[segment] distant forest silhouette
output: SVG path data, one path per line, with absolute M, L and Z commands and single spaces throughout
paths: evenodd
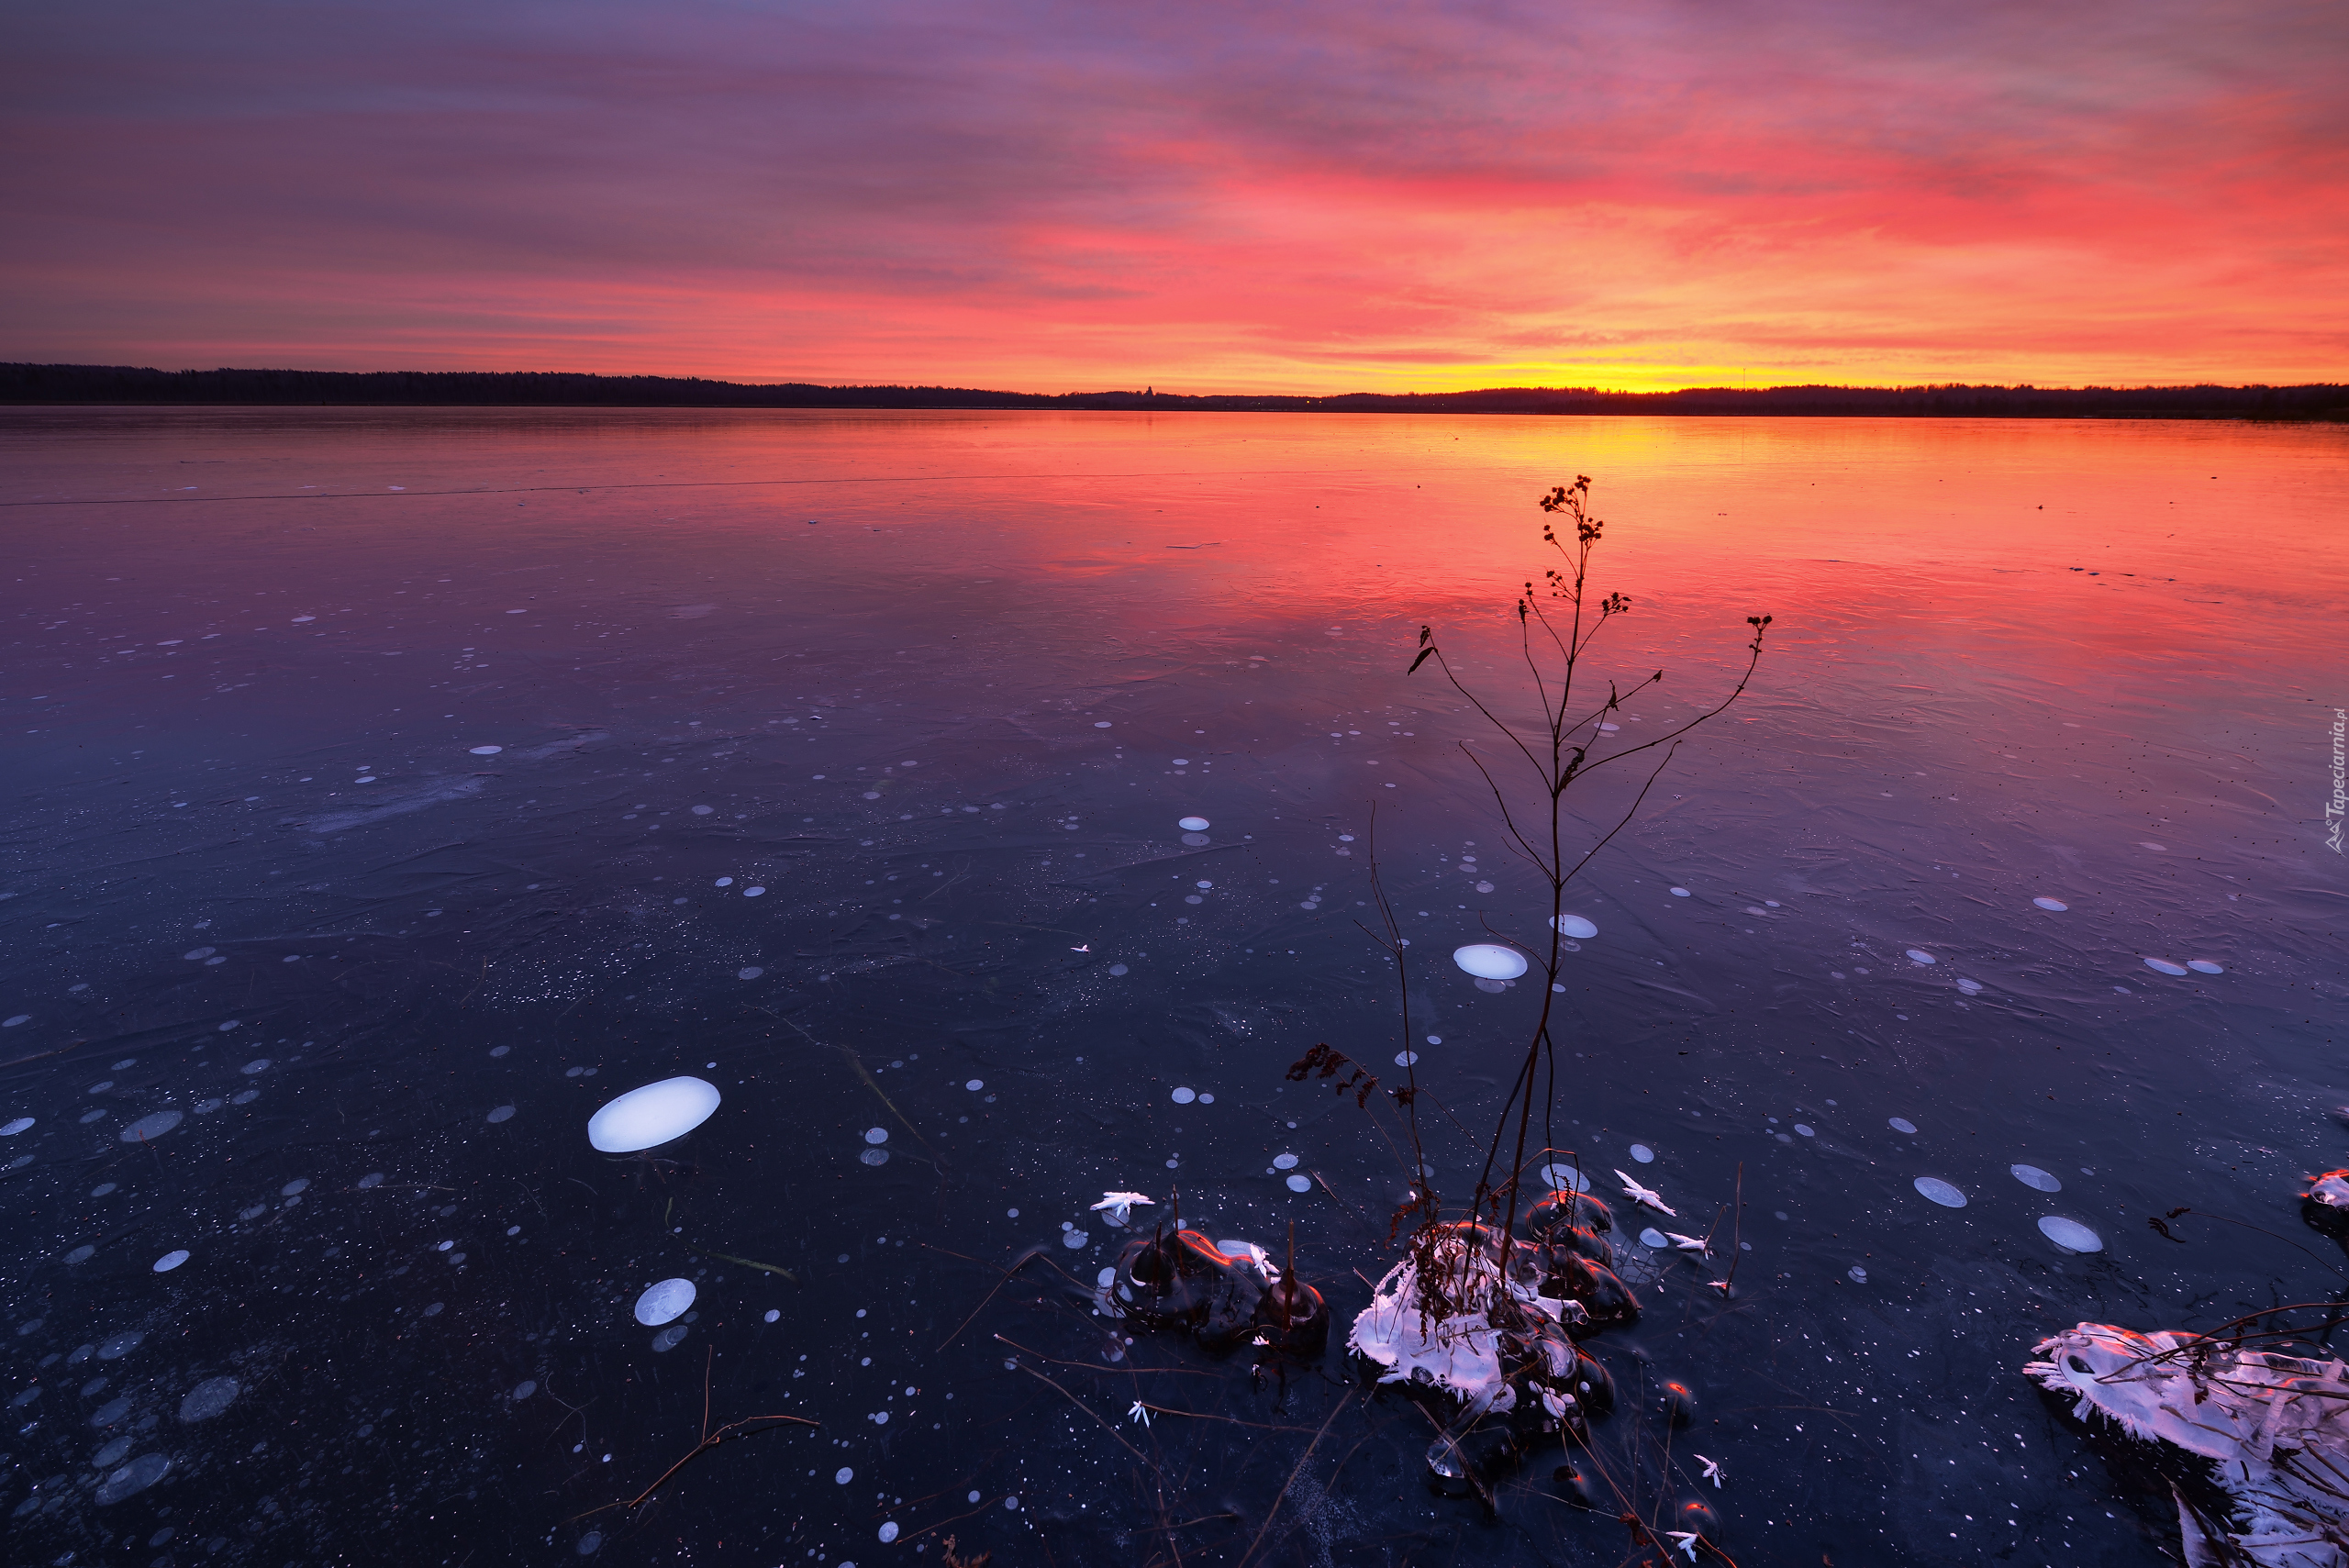
M 539 373 L 421 372 L 351 373 L 242 369 L 169 372 L 139 367 L 0 363 L 0 403 L 24 405 L 457 406 L 735 408 L 1138 410 L 1430 413 L 1459 414 L 1848 417 L 2227 418 L 2349 421 L 2349 384 L 2049 389 L 1998 385 L 1715 387 L 1651 394 L 1564 388 L 1508 388 L 1428 394 L 1211 395 L 1111 391 L 1049 395 L 930 386 L 827 386 L 804 384 L 747 384 L 704 379 Z

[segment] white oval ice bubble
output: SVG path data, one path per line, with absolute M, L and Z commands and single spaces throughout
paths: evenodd
M 1692 896 L 1690 890 L 1680 886 L 1673 886 L 1669 890 L 1672 896 L 1687 897 Z
M 1906 956 L 1915 962 L 1921 964 L 1933 964 L 1938 962 L 1933 955 L 1918 949 L 1906 949 Z
M 607 1153 L 628 1153 L 655 1147 L 682 1136 L 705 1123 L 721 1104 L 719 1091 L 708 1082 L 691 1076 L 677 1076 L 636 1088 L 609 1102 L 591 1117 L 586 1129 L 592 1148 Z
M 1308 1177 L 1301 1173 L 1293 1173 L 1286 1178 L 1286 1184 L 1291 1191 L 1302 1194 L 1311 1191 L 1313 1184 Z
M 121 1463 L 135 1445 L 136 1438 L 125 1435 L 106 1444 L 95 1454 L 90 1462 L 93 1468 L 99 1471 L 106 1471 Z
M 1798 1135 L 1805 1138 L 1811 1138 L 1817 1136 L 1814 1129 L 1808 1125 L 1796 1122 L 1793 1126 L 1793 1130 Z
M 1178 1086 L 1172 1091 L 1172 1100 L 1177 1104 L 1190 1104 L 1197 1098 L 1196 1092 L 1190 1088 Z
M 745 966 L 738 970 L 737 978 L 743 981 L 756 980 L 763 974 L 764 971 L 762 966 Z
M 1096 721 L 1094 727 L 1099 728 L 1106 728 L 1113 727 L 1111 721 Z
M 658 1327 L 670 1323 L 691 1308 L 698 1291 L 692 1281 L 680 1277 L 662 1280 L 648 1287 L 639 1297 L 634 1307 L 634 1316 L 640 1323 L 649 1327 Z
M 2066 903 L 2055 898 L 2043 895 L 2032 898 L 2032 903 L 2039 908 L 2054 912 L 2065 912 L 2069 908 Z
M 530 1398 L 537 1392 L 538 1385 L 535 1380 L 525 1380 L 515 1386 L 511 1396 L 518 1401 Z
M 1114 977 L 1121 977 L 1130 973 L 1128 965 L 1121 963 L 1116 963 L 1109 966 L 1108 973 Z
M 1299 1163 L 1299 1157 L 1293 1153 L 1284 1152 L 1274 1157 L 1272 1163 L 1275 1169 L 1284 1171 L 1293 1169 Z
M 1671 1244 L 1666 1237 L 1660 1231 L 1653 1228 L 1643 1229 L 1640 1234 L 1639 1239 L 1642 1244 L 1653 1250 L 1668 1250 Z
M 1655 1157 L 1653 1151 L 1649 1147 L 1641 1143 L 1634 1143 L 1630 1146 L 1629 1151 L 1635 1162 L 1642 1163 L 1653 1162 Z
M 119 1359 L 128 1354 L 144 1340 L 145 1335 L 142 1330 L 129 1330 L 111 1336 L 100 1345 L 96 1351 L 97 1358 L 104 1361 Z
M 1553 922 L 1555 929 L 1564 936 L 1579 940 L 1586 940 L 1596 937 L 1598 929 L 1594 923 L 1582 917 L 1575 915 L 1564 915 L 1557 917 Z
M 17 1117 L 0 1126 L 0 1137 L 14 1137 L 28 1129 L 36 1124 L 36 1118 L 29 1117 Z
M 1888 1119 L 1887 1125 L 1893 1129 L 1907 1134 L 1915 1134 L 1918 1130 L 1916 1125 L 1904 1118 L 1895 1117 Z
M 580 1538 L 575 1549 L 578 1555 L 584 1557 L 594 1555 L 600 1548 L 603 1539 L 599 1530 L 591 1530 Z
M 0 1028 L 15 1028 L 30 1021 L 31 1014 L 17 1014 L 0 1020 Z
M 2147 967 L 2165 975 L 2176 976 L 2183 976 L 2188 972 L 2185 967 L 2165 959 L 2147 957 L 2143 961 Z
M 730 887 L 733 884 L 734 880 L 730 875 L 716 879 L 714 885 L 719 888 Z
M 2101 1250 L 2101 1240 L 2096 1232 L 2085 1226 L 2065 1218 L 2051 1216 L 2041 1218 L 2037 1224 L 2041 1232 L 2058 1246 L 2074 1252 L 2094 1252 Z
M 1590 1189 L 1587 1178 L 1575 1166 L 1561 1162 L 1545 1165 L 1540 1173 L 1542 1180 L 1553 1190 L 1587 1193 Z
M 1395 1065 L 1408 1068 L 1416 1064 L 1419 1058 L 1417 1051 L 1405 1051 L 1397 1054 L 1395 1059 Z
M 245 1075 L 256 1075 L 266 1071 L 273 1064 L 272 1059 L 262 1058 L 250 1061 L 239 1071 Z
M 2190 970 L 2206 974 L 2218 974 L 2225 973 L 2222 966 L 2210 960 L 2188 960 L 2187 967 Z
M 887 1142 L 889 1134 L 886 1129 L 875 1126 L 867 1129 L 863 1135 L 865 1142 L 871 1145 L 879 1145 Z
M 502 1123 L 511 1118 L 516 1113 L 516 1106 L 509 1105 L 502 1105 L 492 1109 L 486 1116 L 487 1122 L 494 1124 Z
M 2010 1173 L 2023 1184 L 2043 1192 L 2052 1193 L 2063 1190 L 2060 1180 L 2045 1170 L 2028 1164 L 2018 1163 L 2010 1166 Z
M 1869 1276 L 1864 1265 L 1855 1264 L 1847 1269 L 1847 1277 L 1856 1284 L 1865 1284 Z
M 187 1250 L 174 1250 L 162 1255 L 152 1264 L 152 1271 L 159 1273 L 172 1271 L 179 1267 L 188 1261 L 191 1255 Z
M 766 888 L 763 885 L 752 885 L 743 889 L 743 897 L 757 897 L 764 895 Z
M 715 808 L 706 805 L 697 805 L 691 808 L 694 815 L 700 816 L 708 816 L 713 814 Z
M 1916 1178 L 1913 1184 L 1918 1193 L 1935 1204 L 1947 1207 L 1957 1208 L 1966 1207 L 1967 1199 L 1960 1190 L 1947 1182 L 1932 1177 L 1927 1176 Z
M 1498 981 L 1512 980 L 1523 975 L 1529 967 L 1526 959 L 1514 949 L 1493 943 L 1475 943 L 1457 948 L 1453 956 L 1457 966 L 1475 977 Z
M 967 1092 L 980 1092 L 985 1086 L 983 1079 L 974 1078 L 967 1081 L 964 1086 Z
M 1084 1230 L 1073 1229 L 1063 1235 L 1063 1244 L 1070 1250 L 1078 1250 L 1086 1245 L 1089 1239 L 1088 1233 Z
M 468 749 L 471 754 L 480 756 L 487 756 L 500 754 L 504 749 L 501 745 L 483 745 Z
M 95 1255 L 95 1248 L 89 1244 L 83 1244 L 73 1249 L 65 1255 L 64 1261 L 68 1265 L 77 1264 Z
M 161 1479 L 170 1468 L 171 1461 L 161 1453 L 150 1453 L 140 1456 L 110 1474 L 97 1488 L 95 1500 L 102 1506 L 122 1500 L 150 1487 Z
M 1960 977 L 1955 982 L 1956 988 L 1968 996 L 1978 995 L 1984 988 L 1980 982 L 1965 977 Z
M 779 1321 L 781 1315 L 779 1309 L 770 1309 L 763 1315 L 763 1321 L 770 1324 Z
M 854 1473 L 852 1469 L 843 1465 L 836 1473 L 834 1478 L 836 1484 L 844 1485 L 849 1484 L 852 1481 Z
M 898 1538 L 899 1527 L 895 1521 L 887 1521 L 881 1526 L 878 1532 L 878 1540 L 885 1544 L 893 1542 Z
M 1177 827 L 1187 832 L 1204 832 L 1210 825 L 1209 820 L 1202 817 L 1189 816 L 1178 819 Z

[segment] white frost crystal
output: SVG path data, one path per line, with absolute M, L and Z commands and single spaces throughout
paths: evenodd
M 2349 1467 L 2349 1370 L 2341 1360 L 2314 1361 L 2172 1330 L 2143 1335 L 2109 1325 L 2083 1323 L 2041 1342 L 2024 1372 L 2052 1391 L 2076 1396 L 2076 1416 L 2101 1413 L 2135 1439 L 2166 1443 L 2215 1461 L 2214 1478 L 2233 1502 L 2238 1520 L 2212 1522 L 2181 1503 L 2180 1518 L 2189 1564 L 2247 1561 L 2265 1568 L 2349 1568 L 2349 1504 L 2338 1479 Z M 2231 1521 L 2246 1526 L 2222 1541 L 2210 1540 Z

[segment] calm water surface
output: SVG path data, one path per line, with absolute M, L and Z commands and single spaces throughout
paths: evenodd
M 1327 1361 L 1270 1377 L 1095 1316 L 1085 1293 L 1121 1240 L 1089 1207 L 1105 1189 L 1139 1189 L 1211 1234 L 1287 1246 L 1346 1322 L 1383 1268 L 1405 1176 L 1392 1113 L 1282 1075 L 1319 1040 L 1380 1068 L 1405 1047 L 1391 979 L 1364 933 L 1371 830 L 1412 941 L 1433 1184 L 1464 1195 L 1539 984 L 1482 992 L 1447 956 L 1468 940 L 1537 940 L 1540 902 L 1460 744 L 1499 750 L 1457 695 L 1405 667 L 1423 621 L 1508 715 L 1528 710 L 1507 637 L 1515 584 L 1540 571 L 1538 494 L 1588 473 L 1609 527 L 1597 582 L 1636 601 L 1607 635 L 1614 672 L 1666 678 L 1629 707 L 1619 744 L 1686 717 L 1733 681 L 1748 613 L 1777 617 L 1750 696 L 1695 739 L 1568 899 L 1599 931 L 1569 956 L 1560 1125 L 1595 1173 L 1632 1170 L 1689 1224 L 1743 1240 L 1733 1301 L 1618 1229 L 1644 1320 L 1590 1341 L 1624 1394 L 1603 1440 L 1652 1498 L 1704 1495 L 1738 1563 L 2158 1563 L 2176 1535 L 2165 1488 L 2039 1396 L 2017 1372 L 2041 1333 L 2079 1319 L 2187 1329 L 2343 1288 L 2343 1256 L 2296 1219 L 2297 1180 L 2342 1162 L 2343 859 L 2323 842 L 2349 557 L 2343 432 L 2221 425 L 483 411 L 12 411 L 0 417 L 0 514 L 9 539 L 0 1097 L 9 1558 L 23 1562 L 938 1562 L 946 1536 L 1002 1563 L 1620 1562 L 1623 1526 L 1566 1507 L 1540 1458 L 1482 1508 L 1425 1492 L 1426 1415 Z M 717 1116 L 657 1162 L 597 1154 L 584 1125 L 617 1092 L 684 1073 L 720 1087 Z M 707 1419 L 812 1418 L 705 1452 L 635 1510 L 623 1507 L 698 1440 Z M 1696 1390 L 1696 1425 L 1672 1435 L 1635 1408 L 1664 1376 Z M 631 1314 L 649 1284 L 692 1279 L 695 1311 L 661 1331 Z M 2044 1218 L 2088 1227 L 2101 1251 L 2059 1250 Z

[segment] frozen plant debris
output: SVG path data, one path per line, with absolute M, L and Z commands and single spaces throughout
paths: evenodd
M 629 1153 L 652 1148 L 683 1136 L 706 1122 L 721 1103 L 718 1089 L 702 1079 L 681 1075 L 633 1089 L 608 1103 L 590 1118 L 587 1129 L 591 1146 L 607 1153 Z
M 1636 1203 L 1671 1218 L 1677 1218 L 1676 1211 L 1665 1205 L 1658 1193 L 1642 1184 L 1630 1175 L 1618 1169 L 1615 1173 L 1623 1184 L 1621 1191 Z
M 2337 1480 L 2349 1465 L 2349 1380 L 2341 1359 L 2311 1360 L 2176 1330 L 2141 1334 L 2113 1326 L 2084 1322 L 2040 1342 L 2022 1372 L 2054 1394 L 2074 1397 L 2074 1415 L 2084 1421 L 2100 1416 L 2139 1441 L 2160 1442 L 2216 1462 L 2210 1476 L 2228 1495 L 2233 1518 L 2215 1518 L 2178 1497 L 2186 1560 L 2191 1563 L 2243 1562 L 2261 1568 L 2338 1568 L 2349 1556 L 2349 1503 Z

